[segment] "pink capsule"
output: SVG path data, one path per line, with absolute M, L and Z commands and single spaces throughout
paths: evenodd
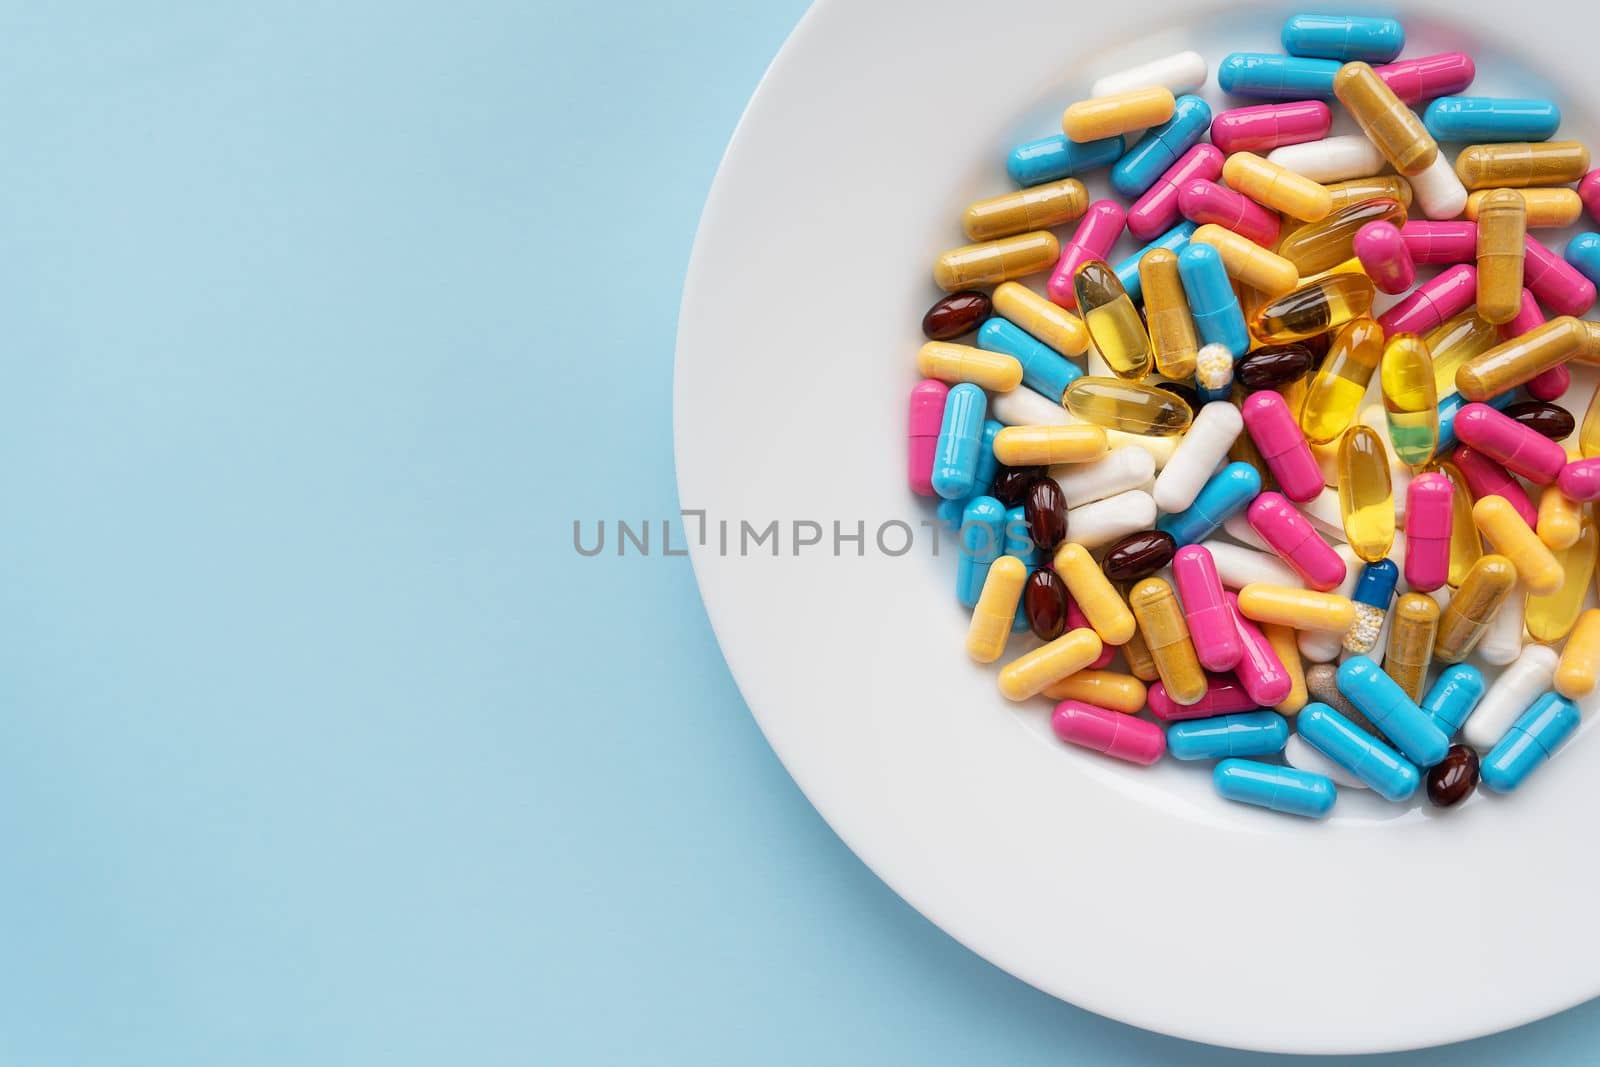
M 1567 366 L 1563 364 L 1547 369 L 1525 384 L 1524 388 L 1533 399 L 1548 402 L 1559 400 L 1569 389 L 1571 382 L 1571 373 Z
M 1538 299 L 1541 303 L 1560 315 L 1581 316 L 1594 305 L 1596 298 L 1596 286 L 1532 235 L 1525 237 L 1524 284 Z
M 1582 202 L 1593 220 L 1600 223 L 1600 168 L 1590 172 L 1578 183 L 1577 190 Z
M 1201 545 L 1191 545 L 1178 550 L 1172 561 L 1174 580 L 1192 642 L 1201 665 L 1209 671 L 1230 671 L 1238 664 L 1243 652 L 1242 643 L 1224 599 L 1224 591 L 1210 551 Z
M 1462 475 L 1474 500 L 1490 496 L 1500 496 L 1508 501 L 1531 528 L 1537 526 L 1537 511 L 1519 482 L 1495 461 L 1466 446 L 1459 446 L 1455 453 L 1455 465 Z
M 1157 719 L 1168 722 L 1212 717 L 1240 711 L 1257 709 L 1258 705 L 1231 673 L 1209 676 L 1207 692 L 1198 702 L 1188 705 L 1178 705 L 1167 693 L 1163 684 L 1158 682 L 1150 687 L 1147 697 L 1148 706 Z
M 1070 309 L 1076 307 L 1074 275 L 1078 267 L 1091 260 L 1106 259 L 1124 228 L 1126 216 L 1122 207 L 1113 200 L 1099 200 L 1090 204 L 1070 240 L 1065 246 L 1048 281 L 1047 290 L 1049 298 L 1058 305 Z
M 1457 411 L 1454 421 L 1454 432 L 1458 439 L 1479 453 L 1496 461 L 1512 472 L 1541 485 L 1553 483 L 1567 463 L 1566 451 L 1554 441 L 1486 404 L 1469 402 Z
M 1413 262 L 1418 265 L 1441 264 L 1474 263 L 1476 258 L 1477 224 L 1471 221 L 1439 221 L 1411 220 L 1400 227 L 1400 232 Z
M 1278 492 L 1267 491 L 1259 494 L 1247 508 L 1246 517 L 1250 526 L 1274 552 L 1293 568 L 1314 590 L 1329 591 L 1338 586 L 1346 576 L 1346 564 L 1332 548 L 1318 535 L 1303 514 Z
M 1460 93 L 1470 86 L 1475 76 L 1475 65 L 1471 57 L 1459 52 L 1453 52 L 1400 61 L 1375 67 L 1375 71 L 1401 101 L 1410 106 L 1426 100 Z
M 1307 502 L 1319 496 L 1325 486 L 1321 470 L 1298 423 L 1282 395 L 1272 390 L 1261 390 L 1246 399 L 1241 409 L 1246 428 L 1278 484 L 1288 498 L 1297 502 Z
M 949 386 L 939 380 L 925 379 L 912 389 L 910 396 L 908 442 L 909 460 L 908 473 L 910 486 L 913 492 L 922 496 L 935 496 L 931 481 L 937 439 L 941 428 Z
M 1237 594 L 1229 591 L 1226 595 L 1228 609 L 1244 647 L 1244 652 L 1235 671 L 1237 678 L 1249 697 L 1259 706 L 1271 708 L 1288 698 L 1293 683 L 1281 660 L 1263 633 L 1253 621 L 1247 619 L 1239 612 Z
M 1075 599 L 1069 593 L 1066 597 L 1066 629 L 1069 631 L 1082 628 L 1092 628 L 1088 619 Z M 1103 669 L 1108 666 L 1116 654 L 1118 647 L 1108 643 L 1103 645 L 1102 654 L 1085 669 Z
M 1477 280 L 1475 266 L 1464 264 L 1448 269 L 1419 287 L 1379 317 L 1377 321 L 1384 330 L 1386 338 L 1401 332 L 1426 333 L 1475 303 Z
M 1557 480 L 1558 489 L 1562 495 L 1575 502 L 1584 502 L 1600 499 L 1600 458 L 1588 458 L 1571 462 L 1565 466 Z
M 1201 179 L 1184 182 L 1179 193 L 1179 208 L 1185 218 L 1198 224 L 1216 224 L 1239 234 L 1264 247 L 1274 247 L 1281 227 L 1279 217 L 1242 194 L 1211 181 Z
M 1375 221 L 1361 227 L 1353 240 L 1353 248 L 1362 267 L 1380 291 L 1392 295 L 1404 292 L 1414 284 L 1416 275 L 1415 264 L 1399 229 L 1387 221 Z
M 1213 120 L 1210 130 L 1212 143 L 1224 153 L 1249 152 L 1264 155 L 1273 148 L 1319 140 L 1327 136 L 1331 127 L 1332 115 L 1328 105 L 1320 101 L 1294 101 L 1237 108 L 1218 113 Z
M 1197 179 L 1213 180 L 1221 176 L 1224 154 L 1212 145 L 1201 143 L 1193 146 L 1146 192 L 1128 209 L 1126 223 L 1128 231 L 1139 240 L 1150 241 L 1171 229 L 1180 216 L 1179 193 L 1185 182 Z
M 1051 723 L 1053 731 L 1063 741 L 1133 763 L 1148 765 L 1160 759 L 1166 748 L 1164 730 L 1157 724 L 1129 715 L 1073 700 L 1066 700 L 1057 704 L 1052 715 Z
M 1405 519 L 1406 549 L 1404 563 L 1404 578 L 1414 591 L 1430 592 L 1443 586 L 1448 579 L 1453 513 L 1453 486 L 1448 477 L 1435 471 L 1414 477 L 1407 488 L 1407 510 Z

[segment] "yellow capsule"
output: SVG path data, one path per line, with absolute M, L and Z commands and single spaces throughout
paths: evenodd
M 1242 284 L 1258 290 L 1267 297 L 1274 297 L 1294 289 L 1299 282 L 1299 275 L 1294 265 L 1284 258 L 1241 235 L 1216 224 L 1204 224 L 1191 235 L 1191 243 L 1211 245 L 1219 252 L 1228 275 Z
M 1022 377 L 1021 363 L 1010 355 L 988 351 L 970 346 L 947 342 L 926 342 L 919 351 L 917 363 L 919 373 L 924 377 L 937 379 L 951 384 L 969 382 L 991 391 L 1008 392 L 1020 385 Z
M 1087 550 L 1075 542 L 1066 542 L 1057 550 L 1053 562 L 1054 568 L 1065 584 L 1068 591 L 1090 624 L 1107 645 L 1125 645 L 1135 628 L 1135 619 L 1122 597 Z
M 1002 282 L 1048 270 L 1053 267 L 1060 254 L 1059 240 L 1047 231 L 1035 231 L 991 241 L 968 245 L 948 251 L 939 256 L 934 265 L 934 279 L 937 286 L 948 292 L 991 286 Z
M 1149 375 L 1152 360 L 1149 337 L 1138 311 L 1111 267 L 1102 260 L 1091 260 L 1079 266 L 1074 276 L 1074 292 L 1093 343 L 1112 371 L 1120 378 L 1137 380 Z
M 1590 609 L 1582 613 L 1559 659 L 1554 679 L 1554 689 L 1563 696 L 1573 700 L 1579 700 L 1593 692 L 1600 678 L 1600 609 Z
M 1496 554 L 1486 554 L 1473 565 L 1441 616 L 1434 646 L 1434 657 L 1445 663 L 1457 663 L 1465 659 L 1477 645 L 1489 623 L 1510 595 L 1517 582 L 1517 570 L 1508 558 Z
M 1300 427 L 1312 444 L 1325 444 L 1338 439 L 1355 420 L 1373 374 L 1381 359 L 1384 339 L 1382 327 L 1370 318 L 1357 318 L 1344 326 L 1335 334 L 1326 357 L 1308 385 L 1305 401 L 1300 413 Z
M 1385 559 L 1393 546 L 1396 526 L 1395 511 L 1388 457 L 1382 440 L 1372 428 L 1359 424 L 1346 431 L 1340 442 L 1338 458 L 1338 489 L 1341 518 L 1349 545 L 1359 558 L 1370 563 Z
M 1396 175 L 1384 175 L 1348 180 L 1329 184 L 1324 187 L 1332 198 L 1332 211 L 1338 211 L 1357 203 L 1380 198 L 1396 200 L 1408 209 L 1412 205 L 1413 191 L 1408 181 Z
M 1076 219 L 1084 214 L 1088 201 L 1087 189 L 1079 180 L 1068 178 L 977 201 L 970 205 L 963 214 L 962 225 L 968 239 L 977 242 L 992 240 L 1025 232 L 1051 229 Z
M 1229 187 L 1267 208 L 1307 222 L 1320 221 L 1333 210 L 1333 194 L 1324 186 L 1250 152 L 1239 152 L 1228 157 L 1224 164 L 1223 177 Z
M 1424 682 L 1432 657 L 1440 616 L 1438 604 L 1432 597 L 1421 593 L 1407 593 L 1398 597 L 1391 612 L 1389 638 L 1383 664 L 1384 671 L 1400 685 L 1414 701 L 1421 702 Z
M 1088 329 L 1078 316 L 1019 283 L 1005 282 L 998 286 L 991 295 L 995 314 L 1007 319 L 1029 334 L 1065 356 L 1079 356 L 1087 350 L 1089 343 Z
M 1058 638 L 1013 660 L 1000 671 L 997 681 L 1000 691 L 1008 700 L 1021 701 L 1040 693 L 1044 688 L 1089 666 L 1103 652 L 1103 642 L 1092 629 L 1082 628 L 1070 631 Z
M 1390 338 L 1385 348 L 1380 370 L 1380 385 L 1391 443 L 1399 460 L 1416 470 L 1431 459 L 1437 447 L 1439 428 L 1433 363 L 1425 342 L 1414 333 L 1399 333 Z
M 1146 683 L 1154 682 L 1159 679 L 1159 672 L 1142 634 L 1136 627 L 1135 633 L 1122 648 L 1130 670 L 1136 678 Z
M 1433 164 L 1439 153 L 1437 144 L 1413 111 L 1406 106 L 1366 62 L 1351 62 L 1343 65 L 1334 77 L 1333 87 L 1335 95 L 1351 114 L 1366 135 L 1400 174 L 1408 177 L 1420 174 Z
M 1600 363 L 1600 322 L 1581 320 L 1580 324 L 1585 332 L 1583 341 L 1580 345 L 1578 352 L 1573 357 L 1576 361 L 1591 364 Z
M 1190 426 L 1193 414 L 1187 403 L 1170 391 L 1114 378 L 1098 376 L 1081 376 L 1068 385 L 1063 401 L 1070 413 L 1090 423 L 1111 430 L 1146 436 L 1173 436 L 1183 434 Z
M 1578 221 L 1582 211 L 1582 201 L 1576 190 L 1565 188 L 1526 188 L 1516 191 L 1524 203 L 1527 229 L 1567 227 Z M 1483 199 L 1491 194 L 1491 190 L 1480 190 L 1469 194 L 1464 216 L 1471 221 L 1478 221 Z
M 1309 630 L 1344 634 L 1355 622 L 1355 609 L 1348 597 L 1305 589 L 1251 582 L 1238 592 L 1239 611 L 1246 617 L 1258 622 L 1292 627 L 1301 630 Z
M 1009 637 L 1028 572 L 1027 565 L 1015 556 L 1002 555 L 991 564 L 969 624 L 966 646 L 969 656 L 979 663 L 989 663 L 999 658 Z
M 1499 327 L 1480 318 L 1474 309 L 1469 308 L 1446 321 L 1424 336 L 1425 343 L 1433 358 L 1436 394 L 1442 399 L 1456 392 L 1455 373 L 1463 363 L 1500 343 Z
M 1570 546 L 1553 553 L 1564 579 L 1555 592 L 1549 595 L 1530 595 L 1526 600 L 1525 623 L 1528 634 L 1541 643 L 1553 643 L 1565 637 L 1572 629 L 1582 611 L 1596 567 L 1597 551 L 1600 547 L 1600 534 L 1591 518 L 1586 515 L 1581 523 L 1578 539 Z
M 1281 343 L 1307 339 L 1368 315 L 1372 305 L 1375 290 L 1372 281 L 1364 275 L 1337 273 L 1304 285 L 1268 303 L 1250 318 L 1250 328 L 1253 335 L 1268 343 Z
M 1041 694 L 1053 700 L 1076 700 L 1099 707 L 1128 714 L 1138 713 L 1146 703 L 1147 687 L 1139 678 L 1111 671 L 1089 669 L 1080 671 L 1047 687 Z
M 1571 500 L 1561 493 L 1557 485 L 1551 484 L 1543 488 L 1540 497 L 1535 530 L 1542 542 L 1554 552 L 1569 548 L 1577 542 L 1584 518 L 1582 505 Z M 1569 462 L 1581 458 L 1577 453 L 1568 451 Z
M 1473 522 L 1496 552 L 1512 561 L 1519 577 L 1532 596 L 1547 596 L 1560 588 L 1562 581 L 1562 568 L 1547 546 L 1541 541 L 1511 503 L 1501 496 L 1485 496 L 1473 505 Z
M 1452 521 L 1447 584 L 1452 588 L 1458 588 L 1483 554 L 1481 540 L 1472 515 L 1472 499 L 1464 478 L 1454 464 L 1442 461 L 1430 464 L 1430 469 L 1442 474 L 1452 483 Z
M 1477 224 L 1477 278 L 1476 303 L 1478 314 L 1491 323 L 1504 324 L 1516 317 L 1521 307 L 1526 229 L 1526 212 L 1522 198 L 1514 189 L 1498 189 L 1489 193 L 1482 203 Z
M 1133 587 L 1129 599 L 1148 650 L 1156 665 L 1160 679 L 1169 696 L 1180 705 L 1194 704 L 1203 698 L 1208 688 L 1207 676 L 1198 661 L 1180 604 L 1170 585 L 1161 578 L 1146 578 Z
M 1194 373 L 1199 345 L 1190 307 L 1178 272 L 1177 255 L 1169 249 L 1155 249 L 1142 256 L 1139 262 L 1139 273 L 1144 300 L 1146 321 L 1156 369 L 1165 377 L 1178 380 L 1189 379 Z
M 1105 432 L 1100 427 L 1082 424 L 1005 427 L 996 434 L 993 447 L 996 458 L 1005 466 L 1047 465 L 1089 462 L 1103 456 L 1107 448 Z
M 1289 695 L 1285 700 L 1274 706 L 1274 710 L 1286 717 L 1292 717 L 1308 703 L 1308 693 L 1303 664 L 1295 630 L 1291 627 L 1280 625 L 1262 626 L 1262 631 L 1290 678 L 1291 688 Z
M 1589 342 L 1589 332 L 1582 321 L 1570 316 L 1558 316 L 1519 337 L 1506 341 L 1463 363 L 1456 374 L 1456 386 L 1462 397 L 1469 401 L 1485 401 L 1532 379 L 1542 372 L 1577 356 Z
M 1574 141 L 1553 141 L 1537 143 L 1509 143 L 1474 145 L 1464 148 L 1457 157 L 1455 167 L 1457 175 L 1468 190 L 1562 185 L 1579 181 L 1589 169 L 1589 151 L 1582 143 Z
M 1079 101 L 1069 106 L 1063 113 L 1062 130 L 1069 140 L 1079 143 L 1107 138 L 1160 125 L 1172 118 L 1175 108 L 1175 97 L 1169 90 L 1159 87 L 1151 87 Z
M 1578 440 L 1579 450 L 1584 458 L 1592 458 L 1600 455 L 1600 389 L 1591 398 L 1578 432 Z
M 1283 238 L 1277 252 L 1295 266 L 1302 278 L 1337 268 L 1353 260 L 1353 238 L 1363 226 L 1373 222 L 1386 221 L 1397 227 L 1403 226 L 1407 220 L 1406 208 L 1397 199 L 1382 198 L 1367 200 L 1333 211 L 1323 220 L 1300 227 Z

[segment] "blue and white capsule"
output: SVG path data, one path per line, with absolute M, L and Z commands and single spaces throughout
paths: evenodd
M 1139 263 L 1145 254 L 1157 249 L 1166 249 L 1180 255 L 1189 244 L 1193 234 L 1198 227 L 1196 223 L 1185 221 L 1172 228 L 1136 252 L 1120 261 L 1113 269 L 1131 300 L 1136 304 L 1143 304 L 1142 284 L 1139 272 Z
M 1219 251 L 1211 245 L 1189 243 L 1178 253 L 1178 266 L 1180 277 L 1197 331 L 1204 343 L 1222 343 L 1238 360 L 1249 350 L 1250 336 L 1239 301 L 1234 291 Z
M 1332 780 L 1322 775 L 1245 759 L 1229 758 L 1217 763 L 1213 773 L 1214 788 L 1223 798 L 1279 812 L 1321 819 L 1330 812 L 1337 798 L 1337 791 Z
M 1486 683 L 1481 672 L 1469 664 L 1457 664 L 1445 668 L 1425 696 L 1420 707 L 1429 714 L 1447 737 L 1454 737 L 1483 696 L 1486 689 Z
M 999 501 L 990 496 L 977 496 L 968 503 L 964 511 L 960 535 L 961 547 L 957 571 L 957 591 L 959 601 L 969 609 L 976 605 L 991 565 L 1003 552 L 1006 541 L 1007 510 Z
M 1287 719 L 1273 711 L 1259 710 L 1209 718 L 1176 722 L 1167 728 L 1167 748 L 1172 757 L 1182 760 L 1203 760 L 1264 755 L 1282 751 L 1289 737 Z
M 1211 477 L 1188 508 L 1180 512 L 1161 516 L 1155 528 L 1171 535 L 1179 547 L 1206 540 L 1230 517 L 1241 512 L 1260 492 L 1262 487 L 1260 475 L 1249 463 L 1233 462 Z
M 1431 767 L 1443 759 L 1449 748 L 1448 738 L 1429 714 L 1425 713 L 1398 684 L 1369 658 L 1358 656 L 1343 663 L 1338 670 L 1336 678 L 1338 688 L 1405 756 L 1420 767 Z
M 1480 96 L 1448 96 L 1435 99 L 1425 110 L 1423 120 L 1428 131 L 1436 140 L 1471 144 L 1545 141 L 1555 134 L 1561 123 L 1561 113 L 1554 101 L 1537 98 L 1500 98 Z
M 987 319 L 977 333 L 976 341 L 979 348 L 1012 356 L 1022 365 L 1022 384 L 1058 403 L 1062 402 L 1067 387 L 1084 373 L 1080 368 L 1009 320 L 998 316 Z
M 1343 639 L 1343 647 L 1349 652 L 1360 655 L 1370 654 L 1378 645 L 1392 600 L 1399 575 L 1399 569 L 1392 560 L 1384 559 L 1364 565 L 1351 596 L 1356 612 L 1356 620 Z
M 1212 118 L 1211 108 L 1198 96 L 1184 95 L 1176 98 L 1173 116 L 1165 123 L 1150 130 L 1117 161 L 1111 172 L 1111 184 L 1115 191 L 1131 200 L 1143 195 L 1191 147 L 1208 131 Z
M 1333 83 L 1341 64 L 1336 60 L 1258 53 L 1231 53 L 1218 66 L 1218 82 L 1223 91 L 1237 95 L 1271 101 L 1295 101 L 1309 99 L 1331 100 L 1334 96 Z
M 1600 233 L 1592 232 L 1584 232 L 1576 235 L 1569 241 L 1564 252 L 1564 257 L 1568 263 L 1596 285 L 1600 285 Z
M 1087 142 L 1073 142 L 1060 134 L 1020 144 L 1012 150 L 1007 159 L 1007 172 L 1015 183 L 1027 187 L 1071 177 L 1093 169 L 1111 165 L 1125 153 L 1125 140 L 1121 135 Z
M 1296 728 L 1301 737 L 1320 753 L 1388 800 L 1399 802 L 1409 799 L 1415 792 L 1422 779 L 1417 767 L 1391 748 L 1361 728 L 1335 709 L 1323 703 L 1309 703 L 1296 716 Z
M 1547 692 L 1522 714 L 1508 732 L 1482 760 L 1480 771 L 1482 784 L 1497 792 L 1507 793 L 1516 790 L 1534 770 L 1554 756 L 1557 750 L 1579 727 L 1581 718 L 1578 706 L 1572 701 L 1553 692 Z
M 1281 36 L 1282 46 L 1290 55 L 1343 62 L 1364 61 L 1371 63 L 1386 63 L 1396 58 L 1404 48 L 1405 34 L 1401 23 L 1391 18 L 1338 15 L 1296 14 L 1285 21 Z

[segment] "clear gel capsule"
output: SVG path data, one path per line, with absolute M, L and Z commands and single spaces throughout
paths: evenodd
M 1373 563 L 1386 558 L 1394 543 L 1396 524 L 1394 500 L 1387 454 L 1381 438 L 1375 431 L 1364 425 L 1356 425 L 1347 430 L 1340 441 L 1338 456 L 1338 487 L 1341 518 L 1349 545 L 1363 561 Z
M 1110 266 L 1102 260 L 1092 260 L 1079 267 L 1074 277 L 1074 290 L 1077 303 L 1095 346 L 1115 374 L 1120 378 L 1136 381 L 1148 375 L 1152 364 L 1149 336 L 1137 310 Z
M 1380 372 L 1380 382 L 1390 437 L 1398 459 L 1416 470 L 1432 458 L 1438 443 L 1439 428 L 1433 364 L 1425 342 L 1415 334 L 1401 333 L 1391 337 L 1385 347 Z

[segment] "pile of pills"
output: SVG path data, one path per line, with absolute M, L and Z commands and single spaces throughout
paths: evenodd
M 933 280 L 946 293 L 925 315 L 909 424 L 909 484 L 960 537 L 956 596 L 972 612 L 966 650 L 977 663 L 997 663 L 1004 698 L 1054 701 L 1052 727 L 1061 740 L 1128 761 L 1216 760 L 1212 780 L 1222 797 L 1296 815 L 1326 816 L 1343 786 L 1403 803 L 1423 785 L 1432 803 L 1448 808 L 1483 786 L 1510 793 L 1578 730 L 1580 700 L 1600 681 L 1600 610 L 1583 610 L 1600 549 L 1600 398 L 1591 398 L 1581 426 L 1568 410 L 1569 363 L 1600 363 L 1600 323 L 1586 321 L 1600 278 L 1600 232 L 1577 233 L 1558 256 L 1539 235 L 1600 217 L 1600 177 L 1584 144 L 1557 139 L 1561 115 L 1553 101 L 1466 95 L 1477 71 L 1464 53 L 1402 59 L 1404 29 L 1395 19 L 1296 14 L 1282 28 L 1283 54 L 1229 54 L 1217 68 L 1221 90 L 1252 102 L 1217 113 L 1199 96 L 1209 65 L 1190 51 L 1103 78 L 1062 114 L 1062 133 L 1015 147 L 1006 168 L 1020 190 L 972 203 L 961 220 L 969 243 L 937 257 Z M 1118 197 L 1092 201 L 1078 175 L 1104 168 Z M 1124 229 L 1145 247 L 1115 263 L 1107 262 Z M 1329 135 L 1342 115 L 1360 132 Z

